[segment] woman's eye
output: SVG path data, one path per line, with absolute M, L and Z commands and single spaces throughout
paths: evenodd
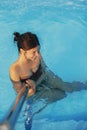
M 34 50 L 32 54 L 35 54 L 35 52 Z

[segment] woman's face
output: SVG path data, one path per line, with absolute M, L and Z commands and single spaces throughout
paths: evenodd
M 29 50 L 25 51 L 25 56 L 27 60 L 35 61 L 40 60 L 41 60 L 41 56 L 39 50 L 40 52 L 40 48 L 41 47 L 37 46 L 36 47 Z

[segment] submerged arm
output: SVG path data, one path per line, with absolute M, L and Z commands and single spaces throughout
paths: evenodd
M 41 63 L 42 73 L 40 77 L 38 78 L 36 82 L 36 86 L 38 86 L 46 77 L 46 71 L 45 71 L 47 66 L 46 65 L 44 61 L 43 60 L 42 58 Z
M 46 75 L 46 73 L 44 71 L 41 76 L 40 76 L 36 82 L 36 86 L 37 86 L 45 79 Z

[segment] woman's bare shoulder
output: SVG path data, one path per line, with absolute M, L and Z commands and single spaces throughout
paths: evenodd
M 19 68 L 19 66 L 17 62 L 14 62 L 10 67 L 10 71 L 17 71 Z
M 15 81 L 19 81 L 19 66 L 16 62 L 14 63 L 10 66 L 9 72 L 10 74 L 10 78 Z

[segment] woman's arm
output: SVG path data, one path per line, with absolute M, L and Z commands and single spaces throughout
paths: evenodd
M 41 60 L 41 64 L 42 74 L 41 75 L 36 82 L 36 86 L 38 86 L 46 77 L 46 67 L 47 67 L 43 59 Z
M 37 87 L 45 78 L 46 76 L 46 73 L 44 71 L 42 74 L 38 79 L 35 84 L 36 84 Z
M 10 78 L 12 82 L 14 88 L 16 92 L 20 95 L 23 94 L 26 87 L 29 87 L 28 96 L 28 97 L 33 95 L 35 92 L 35 86 L 34 82 L 33 82 L 30 80 L 24 84 L 21 83 L 18 70 L 16 69 L 18 68 L 12 67 L 10 69 Z M 20 97 L 21 96 L 19 96 L 19 97 Z

